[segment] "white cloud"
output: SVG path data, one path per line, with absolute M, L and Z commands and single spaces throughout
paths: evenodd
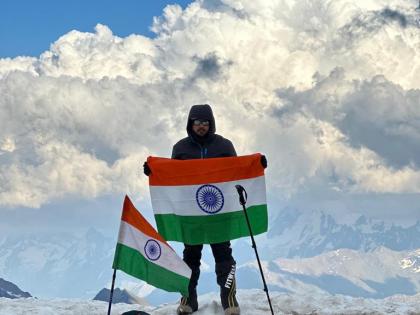
M 139 162 L 146 154 L 133 154 L 119 160 L 109 167 L 105 161 L 96 158 L 92 155 L 81 151 L 77 148 L 68 144 L 51 141 L 46 144 L 38 147 L 35 153 L 39 164 L 19 163 L 0 167 L 2 187 L 0 194 L 0 204 L 8 206 L 20 205 L 30 207 L 38 207 L 49 201 L 67 196 L 86 197 L 91 198 L 107 193 L 136 194 L 140 193 L 144 196 L 146 195 L 145 182 L 139 178 Z
M 392 192 L 396 193 L 419 192 L 420 182 L 418 137 L 420 129 L 418 124 L 420 93 L 412 91 L 407 92 L 381 77 L 375 77 L 369 81 L 358 82 L 346 80 L 342 71 L 338 69 L 327 78 L 318 83 L 311 89 L 301 92 L 290 90 L 282 90 L 278 92 L 282 106 L 273 110 L 275 115 L 288 132 L 282 142 L 287 146 L 289 138 L 294 145 L 289 159 L 284 163 L 291 166 L 296 158 L 305 159 L 296 164 L 296 173 L 300 181 L 309 177 L 317 177 L 316 186 L 329 185 L 335 189 L 356 192 Z M 284 138 L 283 134 L 275 134 L 275 138 Z M 292 173 L 293 168 L 288 170 L 289 178 Z M 300 150 L 300 155 L 296 155 Z
M 5 137 L 2 142 L 0 148 L 1 151 L 9 152 L 13 152 L 16 148 L 16 147 L 15 143 L 13 139 L 9 137 Z
M 240 154 L 261 151 L 267 153 L 269 160 L 269 184 L 290 196 L 301 189 L 320 187 L 358 193 L 383 192 L 420 192 L 418 141 L 420 134 L 418 105 L 420 101 L 420 52 L 417 25 L 413 22 L 415 1 L 320 1 L 201 1 L 190 4 L 185 10 L 176 5 L 166 7 L 162 16 L 155 19 L 153 29 L 157 34 L 155 39 L 137 35 L 119 38 L 106 26 L 98 25 L 93 34 L 74 31 L 65 34 L 38 58 L 22 57 L 0 60 L 0 205 L 38 207 L 51 200 L 71 195 L 79 195 L 89 198 L 105 194 L 132 192 L 147 195 L 146 179 L 140 174 L 141 162 L 150 154 L 168 156 L 175 141 L 185 135 L 185 120 L 190 104 L 208 102 L 214 106 L 218 130 L 223 135 L 233 140 Z

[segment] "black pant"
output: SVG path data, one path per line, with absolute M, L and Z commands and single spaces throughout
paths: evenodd
M 232 268 L 236 263 L 232 256 L 232 250 L 230 246 L 231 245 L 229 241 L 221 243 L 210 244 L 215 261 L 216 267 L 217 282 L 220 286 L 224 286 L 228 276 Z M 192 275 L 190 280 L 189 289 L 190 296 L 195 293 L 195 291 L 198 281 L 200 273 L 200 263 L 202 252 L 203 245 L 192 245 L 184 244 L 183 259 L 192 270 Z

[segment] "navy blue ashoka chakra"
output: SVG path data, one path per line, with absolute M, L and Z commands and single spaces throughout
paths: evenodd
M 161 248 L 158 242 L 152 239 L 149 239 L 146 243 L 144 249 L 144 251 L 147 257 L 148 258 L 153 261 L 155 261 L 159 259 L 161 255 Z
M 214 185 L 207 184 L 198 188 L 196 195 L 196 199 L 197 203 L 201 210 L 207 213 L 213 214 L 219 212 L 223 208 L 224 202 L 224 197 L 222 191 Z

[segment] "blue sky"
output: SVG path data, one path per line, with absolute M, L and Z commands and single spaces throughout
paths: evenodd
M 43 51 L 48 50 L 50 45 L 61 36 L 74 29 L 84 32 L 91 32 L 98 23 L 109 26 L 115 35 L 123 37 L 134 33 L 153 37 L 154 35 L 149 29 L 155 16 L 160 16 L 164 7 L 169 4 L 177 3 L 184 8 L 192 1 L 187 0 L 173 1 L 152 0 L 154 1 L 126 0 L 121 2 L 109 0 L 91 0 L 87 1 L 81 0 L 64 1 L 48 0 L 37 1 L 19 0 L 2 0 L 0 4 L 0 57 L 33 56 L 39 56 Z

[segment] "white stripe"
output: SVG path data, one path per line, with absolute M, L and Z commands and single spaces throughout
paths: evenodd
M 167 214 L 172 213 L 185 216 L 204 216 L 209 214 L 201 209 L 198 204 L 196 198 L 196 192 L 203 185 L 186 185 L 184 186 L 149 186 L 151 198 L 152 206 L 155 214 Z M 239 211 L 242 207 L 239 202 L 239 197 L 235 185 L 242 185 L 248 193 L 248 199 L 246 205 L 248 207 L 256 205 L 266 204 L 265 176 L 261 176 L 249 179 L 210 184 L 215 186 L 221 190 L 224 198 L 224 203 L 223 207 L 217 214 Z
M 190 278 L 191 274 L 191 270 L 185 262 L 169 247 L 165 244 L 160 241 L 153 238 L 143 233 L 125 221 L 121 221 L 118 242 L 136 250 L 148 260 L 153 263 L 160 266 L 173 272 L 181 275 L 185 277 Z M 156 260 L 150 260 L 147 256 L 144 249 L 146 244 L 147 240 L 155 240 L 160 246 L 161 252 L 161 256 Z

